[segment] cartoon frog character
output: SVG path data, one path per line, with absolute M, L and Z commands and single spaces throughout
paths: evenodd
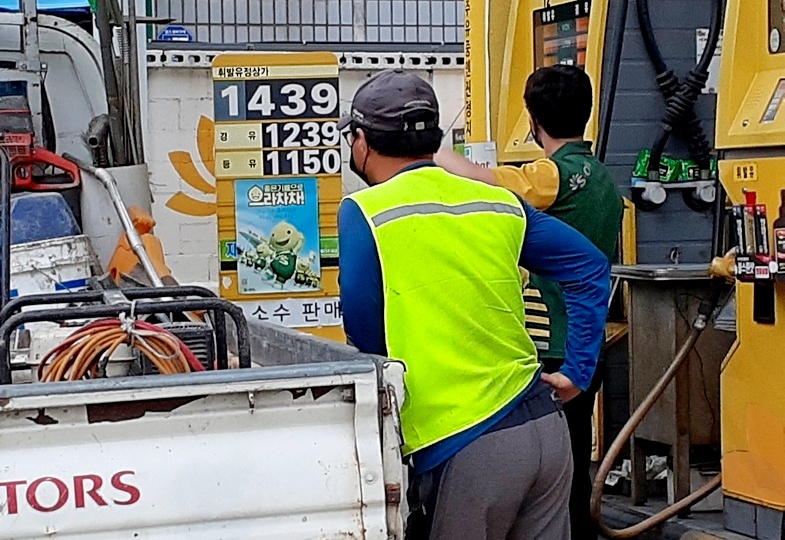
M 310 265 L 307 259 L 303 258 L 297 258 L 296 269 L 294 276 L 294 280 L 297 285 L 305 286 L 307 282 L 310 269 Z
M 300 232 L 292 225 L 284 220 L 273 228 L 268 244 L 273 253 L 270 265 L 270 269 L 275 276 L 276 283 L 282 289 L 287 281 L 293 277 L 296 270 L 297 254 L 303 246 L 305 241 L 304 235 Z
M 262 241 L 256 248 L 256 255 L 264 259 L 268 259 L 274 253 L 272 249 L 268 243 Z
M 306 287 L 317 287 L 319 284 L 319 279 L 317 274 L 313 270 L 313 265 L 316 261 L 316 255 L 312 250 L 309 254 L 308 258 L 298 258 L 296 268 L 294 279 L 296 284 Z
M 262 242 L 256 247 L 255 254 L 253 258 L 253 267 L 255 270 L 262 271 L 266 269 L 265 276 L 268 280 L 269 266 L 270 262 L 273 255 L 273 251 L 267 242 Z
M 309 253 L 309 279 L 308 284 L 313 287 L 320 287 L 320 276 L 312 270 L 313 266 L 316 262 L 317 258 L 316 254 L 313 251 Z

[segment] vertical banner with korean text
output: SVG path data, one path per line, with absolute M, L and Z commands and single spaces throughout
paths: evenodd
M 342 341 L 340 302 L 337 286 L 337 208 L 342 195 L 340 134 L 337 128 L 339 113 L 338 62 L 333 53 L 233 53 L 217 56 L 213 63 L 215 132 L 215 166 L 217 179 L 219 244 L 221 266 L 220 295 L 241 305 L 248 317 L 296 328 L 311 329 L 336 328 L 329 332 L 311 332 Z

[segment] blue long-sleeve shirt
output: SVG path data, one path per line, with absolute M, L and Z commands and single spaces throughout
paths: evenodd
M 570 226 L 533 208 L 521 200 L 528 220 L 519 265 L 543 277 L 561 285 L 567 310 L 568 326 L 566 356 L 560 371 L 582 390 L 587 389 L 593 377 L 603 341 L 610 289 L 610 270 L 607 258 L 586 238 Z M 375 242 L 370 227 L 356 202 L 347 198 L 341 204 L 338 218 L 340 250 L 339 262 L 341 299 L 345 330 L 351 343 L 363 352 L 387 356 L 384 322 L 384 301 L 381 266 Z M 436 465 L 479 436 L 501 419 L 518 403 L 519 398 L 497 414 L 477 426 L 418 453 L 415 457 L 415 469 L 421 469 L 423 464 Z

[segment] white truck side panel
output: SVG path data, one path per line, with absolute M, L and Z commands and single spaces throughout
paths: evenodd
M 189 375 L 191 384 L 159 388 L 40 396 L 0 398 L 0 539 L 68 538 L 93 539 L 151 538 L 226 539 L 388 539 L 379 419 L 379 396 L 375 369 L 355 373 L 209 384 L 192 384 L 201 375 Z

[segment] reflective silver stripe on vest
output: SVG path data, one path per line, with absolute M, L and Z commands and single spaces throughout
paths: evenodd
M 438 203 L 424 203 L 398 207 L 383 211 L 372 219 L 373 224 L 377 227 L 398 219 L 414 215 L 428 215 L 442 213 L 453 215 L 462 215 L 474 213 L 490 212 L 513 215 L 523 218 L 523 211 L 520 207 L 502 203 L 480 202 L 472 202 L 455 205 L 446 205 Z

